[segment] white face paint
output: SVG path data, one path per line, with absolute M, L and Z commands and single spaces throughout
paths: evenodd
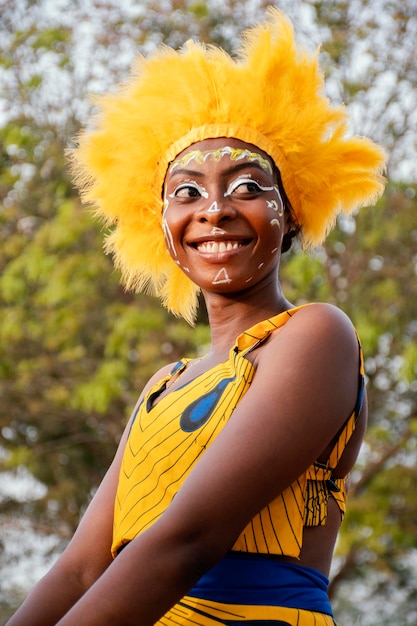
M 278 202 L 275 200 L 267 200 L 267 206 L 277 212 L 280 217 L 282 217 L 284 213 L 284 205 L 278 186 L 274 185 L 274 190 L 275 190 L 278 197 Z
M 214 279 L 213 278 L 212 284 L 216 285 L 217 284 L 228 284 L 232 282 L 227 273 L 227 270 L 223 267 L 217 274 Z
M 228 188 L 224 194 L 224 198 L 230 196 L 242 185 L 247 184 L 255 185 L 261 191 L 271 191 L 275 189 L 275 186 L 263 186 L 251 177 L 251 175 L 245 174 L 232 181 L 229 185 Z
M 246 158 L 250 162 L 257 162 L 263 170 L 272 174 L 272 166 L 269 160 L 258 153 L 254 153 L 247 149 L 236 148 L 225 146 L 217 149 L 205 151 L 195 150 L 187 152 L 186 154 L 173 161 L 169 169 L 170 173 L 177 167 L 183 168 L 188 166 L 190 162 L 194 160 L 198 163 L 203 163 L 210 158 L 217 162 L 226 155 L 233 161 L 238 161 Z
M 217 203 L 217 201 L 214 201 L 207 210 L 208 213 L 213 213 L 220 212 L 220 209 Z
M 272 219 L 270 222 L 271 226 L 272 226 L 276 225 L 278 228 L 279 230 L 281 227 L 281 225 L 278 219 Z
M 181 191 L 181 190 L 185 190 L 191 188 L 197 190 L 202 197 L 207 198 L 209 197 L 209 195 L 205 188 L 197 182 L 193 180 L 187 180 L 178 185 L 174 190 L 169 196 L 171 198 L 177 197 Z
M 166 214 L 168 210 L 169 206 L 169 202 L 165 197 L 164 202 L 164 206 L 162 218 L 162 228 L 164 235 L 166 241 L 168 246 L 171 250 L 174 256 L 178 256 L 174 245 L 173 237 L 168 225 L 166 218 Z
M 222 229 L 217 227 L 213 227 L 210 233 L 211 235 L 226 234 L 226 233 L 227 232 Z

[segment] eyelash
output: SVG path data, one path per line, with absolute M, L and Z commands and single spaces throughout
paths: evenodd
M 189 182 L 182 183 L 174 189 L 173 193 L 169 194 L 169 197 L 172 198 L 178 197 L 178 193 L 183 190 L 190 189 L 188 190 L 193 190 L 198 192 L 199 196 L 206 198 L 208 198 L 208 194 L 206 190 L 201 186 L 194 182 L 189 181 Z M 195 197 L 199 197 L 196 195 L 194 196 L 189 194 L 188 198 Z
M 241 177 L 231 182 L 227 190 L 224 195 L 226 197 L 232 195 L 240 186 L 244 185 L 248 185 L 250 184 L 255 186 L 257 188 L 253 191 L 248 191 L 243 193 L 259 193 L 263 191 L 269 190 L 273 188 L 266 188 L 261 185 L 256 181 L 249 177 Z
M 274 189 L 273 185 L 266 187 L 249 177 L 242 177 L 231 182 L 228 187 L 223 197 L 231 196 L 241 185 L 255 185 L 255 190 L 243 192 L 242 194 L 248 194 L 259 193 L 263 191 L 270 191 Z M 199 194 L 184 196 L 180 196 L 190 198 L 201 197 L 208 198 L 208 193 L 204 188 L 194 181 L 189 181 L 179 184 L 174 190 L 173 193 L 169 194 L 170 198 L 180 197 L 179 194 L 182 190 L 192 190 Z

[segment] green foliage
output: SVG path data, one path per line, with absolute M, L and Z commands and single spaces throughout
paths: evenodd
M 34 34 L 31 44 L 34 50 L 38 50 L 40 49 L 43 51 L 51 49 L 60 49 L 62 44 L 67 43 L 70 37 L 70 32 L 61 28 L 46 28 Z
M 284 256 L 282 262 L 282 268 L 281 273 L 284 291 L 289 300 L 296 303 L 300 303 L 300 299 L 305 302 L 310 301 L 328 301 L 330 297 L 329 288 L 326 278 L 326 257 L 323 251 L 310 252 L 304 254 L 298 250 L 293 253 L 291 252 L 288 258 Z
M 189 12 L 194 14 L 197 19 L 201 19 L 209 17 L 209 10 L 206 2 L 202 2 L 198 1 L 190 4 L 188 8 Z

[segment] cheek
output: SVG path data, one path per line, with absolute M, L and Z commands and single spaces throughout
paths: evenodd
M 162 216 L 162 228 L 166 244 L 169 252 L 172 257 L 176 259 L 178 255 L 177 250 L 174 239 L 175 227 L 173 228 L 174 225 L 171 224 L 169 218 L 169 202 L 165 197 L 164 202 L 164 206 Z
M 272 199 L 266 201 L 267 203 L 268 208 L 273 210 L 277 215 L 278 217 L 282 217 L 284 214 L 284 203 L 280 194 L 279 190 L 276 186 L 274 189 L 275 191 L 276 197 Z
M 261 237 L 260 245 L 258 254 L 260 254 L 263 262 L 269 262 L 268 259 L 271 259 L 271 255 L 275 255 L 280 250 L 283 236 L 283 219 L 281 216 L 281 212 L 280 207 L 275 200 L 265 200 L 266 209 L 264 212 L 262 222 L 257 223 Z
M 280 248 L 283 234 L 282 232 L 283 226 L 284 204 L 277 188 L 275 188 L 276 198 L 266 200 L 266 204 L 269 217 L 269 226 L 271 235 L 274 243 L 271 250 L 271 254 L 276 252 Z

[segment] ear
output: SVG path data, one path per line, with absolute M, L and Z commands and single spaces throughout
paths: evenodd
M 284 215 L 284 233 L 281 246 L 281 254 L 289 251 L 292 245 L 292 240 L 299 235 L 301 231 L 301 227 L 295 223 L 290 210 L 286 207 Z

